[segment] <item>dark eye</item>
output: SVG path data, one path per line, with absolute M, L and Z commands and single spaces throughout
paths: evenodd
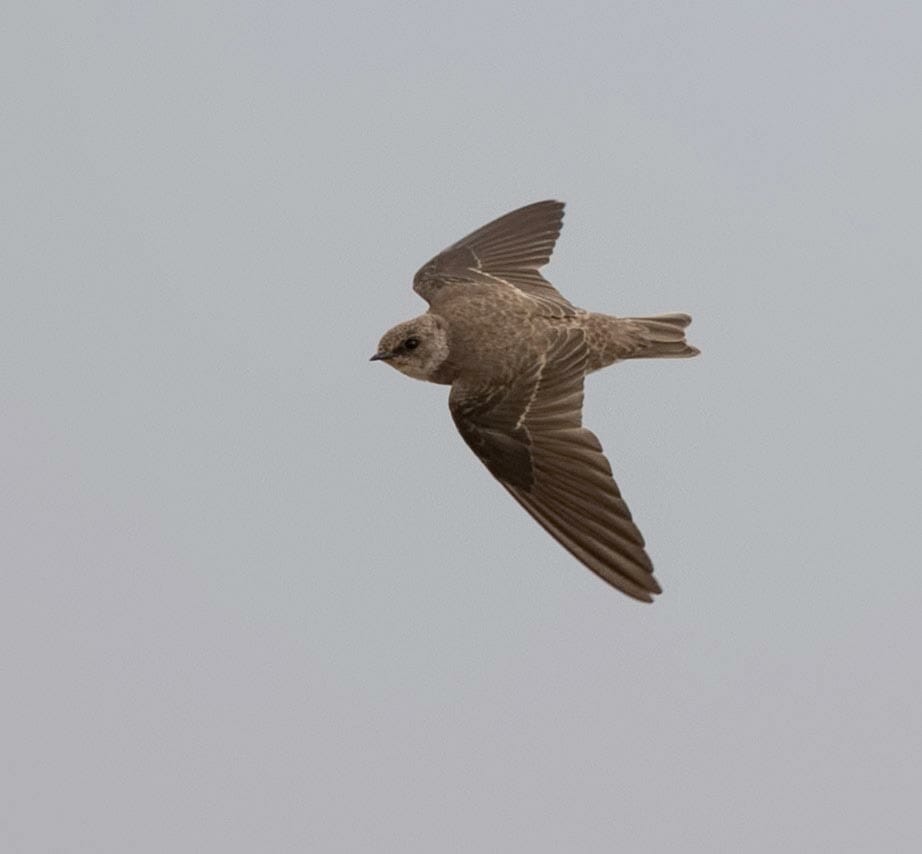
M 404 341 L 403 346 L 406 350 L 412 350 L 418 347 L 420 343 L 419 339 L 415 337 L 410 337 Z

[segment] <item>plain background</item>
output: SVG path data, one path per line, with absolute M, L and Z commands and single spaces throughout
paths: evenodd
M 922 851 L 922 688 L 919 561 L 922 69 L 918 3 L 458 3 L 26 3 L 7 5 L 0 52 L 3 75 L 0 358 L 2 754 L 0 845 L 5 852 L 581 851 L 586 852 Z M 569 202 L 562 238 L 547 274 L 575 304 L 622 315 L 687 310 L 700 359 L 626 363 L 589 380 L 585 421 L 601 436 L 667 592 L 651 607 L 612 592 L 551 541 L 493 481 L 453 431 L 443 387 L 414 382 L 368 359 L 385 328 L 426 309 L 409 288 L 413 271 L 439 249 L 506 210 L 550 196 Z

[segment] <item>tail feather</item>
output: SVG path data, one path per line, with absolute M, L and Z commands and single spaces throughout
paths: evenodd
M 698 355 L 700 351 L 686 342 L 684 329 L 691 323 L 691 317 L 683 313 L 672 313 L 650 317 L 630 318 L 624 319 L 630 324 L 632 333 L 636 336 L 637 349 L 622 358 L 686 358 Z

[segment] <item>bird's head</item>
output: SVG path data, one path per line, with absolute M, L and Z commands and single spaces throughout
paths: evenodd
M 393 327 L 381 339 L 377 351 L 370 360 L 383 360 L 402 373 L 419 380 L 432 380 L 437 371 L 445 364 L 449 354 L 448 329 L 444 320 L 436 315 L 428 313 Z

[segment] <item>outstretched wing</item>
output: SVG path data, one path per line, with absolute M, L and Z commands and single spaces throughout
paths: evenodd
M 421 268 L 414 277 L 414 290 L 432 305 L 446 287 L 477 283 L 494 283 L 500 286 L 514 287 L 534 298 L 556 315 L 572 314 L 576 309 L 537 271 L 548 262 L 562 227 L 564 203 L 549 200 L 532 204 L 509 213 L 485 225 L 441 252 Z
M 457 384 L 451 390 L 450 409 L 462 437 L 496 478 L 533 517 L 572 554 L 605 581 L 630 596 L 643 601 L 652 601 L 652 595 L 661 592 L 641 536 L 612 476 L 611 468 L 595 435 L 582 426 L 583 381 L 588 353 L 582 330 L 562 330 L 545 356 L 509 388 L 467 389 Z

